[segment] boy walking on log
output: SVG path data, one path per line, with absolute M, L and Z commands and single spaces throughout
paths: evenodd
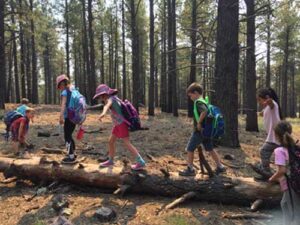
M 208 137 L 204 137 L 202 133 L 207 118 L 208 112 L 208 108 L 206 104 L 202 101 L 203 97 L 203 90 L 201 86 L 197 83 L 192 83 L 187 89 L 187 94 L 190 99 L 194 102 L 194 130 L 187 145 L 186 149 L 188 156 L 187 161 L 188 165 L 185 170 L 179 172 L 179 175 L 184 176 L 195 176 L 195 170 L 193 167 L 194 156 L 194 152 L 197 147 L 202 144 L 204 148 L 210 155 L 215 162 L 217 167 L 216 168 L 215 173 L 218 174 L 226 171 L 226 168 L 222 164 L 219 156 L 217 152 L 213 148 L 212 138 Z

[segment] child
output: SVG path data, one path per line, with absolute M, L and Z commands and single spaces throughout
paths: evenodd
M 256 165 L 252 166 L 255 171 L 263 176 L 263 178 L 268 179 L 272 174 L 270 167 L 270 159 L 274 149 L 278 147 L 278 143 L 275 137 L 274 128 L 278 122 L 282 119 L 280 106 L 279 105 L 279 101 L 277 95 L 273 89 L 269 88 L 259 90 L 257 98 L 259 104 L 264 107 L 261 113 L 263 117 L 264 125 L 265 129 L 267 132 L 267 137 L 264 144 L 261 148 L 260 151 L 261 163 Z
M 100 167 L 106 167 L 111 166 L 115 163 L 113 161 L 115 153 L 115 144 L 117 139 L 122 139 L 125 147 L 129 150 L 136 160 L 136 163 L 130 167 L 134 170 L 142 170 L 145 166 L 145 162 L 140 155 L 138 151 L 131 143 L 129 137 L 128 122 L 124 117 L 122 113 L 120 101 L 122 101 L 115 95 L 119 92 L 115 89 L 110 89 L 106 84 L 102 84 L 97 87 L 96 92 L 94 99 L 100 99 L 105 105 L 103 111 L 99 117 L 99 120 L 102 121 L 102 119 L 110 109 L 111 116 L 114 124 L 109 140 L 109 159 L 101 164 L 100 162 Z
M 290 186 L 290 190 L 289 190 L 287 181 L 285 176 L 288 172 L 289 156 L 288 148 L 292 148 L 296 145 L 291 135 L 292 131 L 292 127 L 289 123 L 285 121 L 281 121 L 276 125 L 275 130 L 275 135 L 277 139 L 282 147 L 277 147 L 274 152 L 275 154 L 275 164 L 277 167 L 277 172 L 270 177 L 269 181 L 272 182 L 276 182 L 276 181 L 280 182 L 281 189 L 283 192 L 283 196 L 281 202 L 281 206 L 283 213 L 284 225 L 300 224 L 300 196 L 296 194 L 294 190 Z
M 30 120 L 33 120 L 34 116 L 34 109 L 32 108 L 27 107 L 26 111 L 25 112 L 25 116 L 19 118 L 13 122 L 10 128 L 11 129 L 13 146 L 15 153 L 18 153 L 20 149 L 19 150 L 20 145 L 23 146 L 29 147 L 31 145 L 26 141 L 26 137 L 29 127 Z
M 64 163 L 74 163 L 76 159 L 75 150 L 75 143 L 73 139 L 72 135 L 75 129 L 76 125 L 69 120 L 68 118 L 67 111 L 67 107 L 69 103 L 71 95 L 71 91 L 75 88 L 70 84 L 70 80 L 69 79 L 66 75 L 62 74 L 62 75 L 58 76 L 56 80 L 57 87 L 61 92 L 60 97 L 61 95 L 61 108 L 59 120 L 59 123 L 64 125 L 64 136 L 66 144 L 67 152 L 67 156 L 61 161 Z
M 217 175 L 218 174 L 226 171 L 226 168 L 222 164 L 219 156 L 217 152 L 213 148 L 212 139 L 207 137 L 203 137 L 202 133 L 202 129 L 204 125 L 208 110 L 207 106 L 203 103 L 197 100 L 203 98 L 202 93 L 203 95 L 203 90 L 201 86 L 196 83 L 192 83 L 187 90 L 187 94 L 190 99 L 194 102 L 194 131 L 191 136 L 186 149 L 188 154 L 188 160 L 187 158 L 188 165 L 185 170 L 179 172 L 179 175 L 184 176 L 195 176 L 195 171 L 193 167 L 194 153 L 195 149 L 201 144 L 203 144 L 204 148 L 211 156 L 215 162 L 217 167 L 215 171 Z M 195 114 L 197 113 L 199 116 L 199 121 L 196 121 L 197 116 Z
M 25 112 L 28 106 L 27 105 L 29 104 L 29 100 L 27 98 L 23 98 L 21 101 L 21 105 L 15 110 L 18 112 L 24 116 L 25 116 Z

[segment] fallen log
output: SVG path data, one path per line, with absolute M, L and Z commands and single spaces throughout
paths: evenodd
M 241 214 L 227 214 L 223 215 L 223 218 L 232 219 L 272 219 L 273 217 L 274 216 L 266 214 L 258 213 L 260 214 L 256 213 L 248 213 L 244 214 L 240 213 Z
M 42 180 L 51 182 L 56 181 L 65 181 L 80 185 L 90 186 L 108 189 L 114 191 L 122 185 L 130 185 L 128 192 L 148 194 L 172 197 L 179 197 L 190 192 L 195 192 L 194 200 L 198 200 L 228 204 L 235 204 L 248 206 L 257 199 L 262 199 L 265 205 L 278 205 L 281 198 L 281 194 L 279 185 L 272 185 L 265 183 L 257 182 L 252 178 L 242 178 L 244 177 L 233 178 L 221 176 L 217 176 L 210 179 L 206 176 L 188 177 L 180 177 L 177 173 L 171 172 L 169 177 L 163 176 L 160 171 L 150 171 L 134 172 L 126 170 L 122 167 L 104 168 L 99 169 L 98 165 L 94 164 L 83 164 L 85 168 L 78 168 L 78 165 L 64 165 L 57 163 L 43 163 L 40 157 L 34 157 L 30 159 L 16 159 L 0 157 L 0 172 L 4 172 L 6 178 L 14 176 L 24 179 L 36 180 Z

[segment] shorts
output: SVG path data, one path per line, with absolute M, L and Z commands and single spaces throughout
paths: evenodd
M 125 138 L 129 137 L 129 133 L 128 126 L 125 122 L 122 123 L 118 125 L 115 125 L 112 130 L 112 134 L 116 136 L 118 138 Z
M 194 152 L 198 147 L 198 146 L 202 144 L 205 150 L 206 151 L 208 152 L 213 151 L 213 145 L 212 140 L 211 138 L 203 137 L 203 135 L 198 131 L 194 131 L 191 136 L 187 145 L 186 150 L 189 152 Z

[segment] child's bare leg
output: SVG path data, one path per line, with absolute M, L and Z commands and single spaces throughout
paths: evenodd
M 135 158 L 136 162 L 140 163 L 139 164 L 144 166 L 145 165 L 145 161 L 143 159 L 140 155 L 138 151 L 134 145 L 132 145 L 129 139 L 129 137 L 125 138 L 122 139 L 125 146 L 131 153 Z
M 113 159 L 115 155 L 115 145 L 117 138 L 116 136 L 112 134 L 109 139 L 109 150 L 108 154 L 110 159 L 113 160 Z
M 192 170 L 193 168 L 194 154 L 194 152 L 188 151 L 187 154 L 188 152 L 188 156 L 187 161 L 188 165 Z
M 222 163 L 221 162 L 220 158 L 218 154 L 215 150 L 213 150 L 209 152 L 212 158 L 215 162 L 218 168 L 219 167 L 223 167 Z
M 15 154 L 19 152 L 19 142 L 17 142 L 13 141 L 12 144 L 12 146 L 14 153 Z

